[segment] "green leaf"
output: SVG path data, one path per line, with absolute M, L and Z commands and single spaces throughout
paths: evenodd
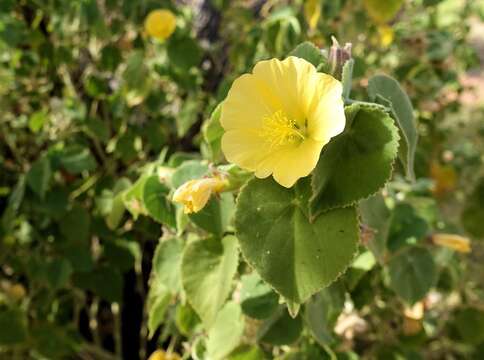
M 175 209 L 171 202 L 168 200 L 169 189 L 167 186 L 160 182 L 158 175 L 153 175 L 146 180 L 143 189 L 143 203 L 149 215 L 158 222 L 173 228 L 176 226 L 175 215 Z
M 171 239 L 161 240 L 156 248 L 153 258 L 153 262 L 152 269 L 154 276 L 153 280 L 162 283 L 166 287 L 168 291 L 174 294 L 178 293 L 182 288 L 180 276 L 183 247 L 183 242 L 178 238 L 169 238 Z
M 388 236 L 387 247 L 390 251 L 396 251 L 404 246 L 415 245 L 424 239 L 428 232 L 428 224 L 422 217 L 418 215 L 414 207 L 407 203 L 398 203 L 393 210 Z
M 256 272 L 251 273 L 253 274 L 242 276 L 242 287 L 240 297 L 242 310 L 247 315 L 256 319 L 264 319 L 269 317 L 278 307 L 279 296 L 273 291 L 271 287 L 264 282 Z
M 30 116 L 29 119 L 29 123 L 28 123 L 30 130 L 34 133 L 36 133 L 40 131 L 48 120 L 47 114 L 45 111 L 41 110 L 42 111 L 37 111 Z
M 221 240 L 214 238 L 194 241 L 186 246 L 182 260 L 182 283 L 188 300 L 202 320 L 206 328 L 209 328 L 214 321 L 218 312 L 222 307 L 226 300 L 232 287 L 232 281 L 237 269 L 238 261 L 237 239 L 233 236 L 226 236 Z
M 106 218 L 106 223 L 108 227 L 112 230 L 116 229 L 119 225 L 125 212 L 124 197 L 124 192 L 131 186 L 131 182 L 125 178 L 120 178 L 116 183 L 113 191 L 114 193 L 114 197 L 112 201 L 112 204 L 109 215 Z
M 189 180 L 201 178 L 208 173 L 209 168 L 207 164 L 196 160 L 190 160 L 186 161 L 176 169 L 172 175 L 171 179 L 171 183 L 172 187 L 177 188 Z
M 367 226 L 369 231 L 371 232 L 369 241 L 367 245 L 379 262 L 383 263 L 385 258 L 387 241 L 390 225 L 390 217 L 391 215 L 382 195 L 378 193 L 369 198 L 362 200 L 359 204 L 359 210 L 363 226 Z
M 183 137 L 187 134 L 190 129 L 198 120 L 199 110 L 201 106 L 199 101 L 194 97 L 188 97 L 183 103 L 183 105 L 180 111 L 177 115 L 176 119 L 177 131 L 178 137 Z
M 294 343 L 300 336 L 303 328 L 303 324 L 301 316 L 297 316 L 296 318 L 292 318 L 285 307 L 281 306 L 271 317 L 262 324 L 258 331 L 257 336 L 258 340 L 262 342 L 274 345 L 286 345 Z
M 235 206 L 233 196 L 231 193 L 224 193 L 212 197 L 203 209 L 196 213 L 189 214 L 189 217 L 197 226 L 217 236 L 221 237 L 228 227 L 232 219 L 235 210 Z
M 20 343 L 26 340 L 27 334 L 26 322 L 23 313 L 18 309 L 0 309 L 0 345 L 12 345 Z
M 478 238 L 484 239 L 484 179 L 481 179 L 479 183 L 466 200 L 465 206 L 463 211 L 461 215 L 461 220 L 465 230 L 470 234 Z
M 189 304 L 184 305 L 180 303 L 176 308 L 176 312 L 175 319 L 176 325 L 181 334 L 188 337 L 196 331 L 197 325 L 201 324 L 200 323 L 200 318 Z
M 368 86 L 368 90 L 369 96 L 372 101 L 377 101 L 382 98 L 385 105 L 390 105 L 393 116 L 397 121 L 400 131 L 400 140 L 399 157 L 406 170 L 407 177 L 411 179 L 415 179 L 414 168 L 414 161 L 416 148 L 418 139 L 418 135 L 414 118 L 412 105 L 408 96 L 400 86 L 396 80 L 386 75 L 376 75 L 369 79 Z
M 136 260 L 141 258 L 141 250 L 138 242 L 126 240 L 127 239 L 110 239 L 103 242 L 103 255 L 109 263 L 123 272 L 127 271 L 131 269 L 135 266 Z
M 45 264 L 45 274 L 48 282 L 51 288 L 55 290 L 56 289 L 64 287 L 68 282 L 73 271 L 73 269 L 69 261 L 64 259 L 55 259 Z
M 284 188 L 271 179 L 252 179 L 243 189 L 239 196 L 235 219 L 236 233 L 246 260 L 254 267 L 261 277 L 286 299 L 294 303 L 302 303 L 314 293 L 331 283 L 344 271 L 351 261 L 357 249 L 358 235 L 358 223 L 355 209 L 351 207 L 329 211 L 319 216 L 311 223 L 308 218 L 306 206 L 309 189 L 309 178 L 302 179 L 291 189 Z
M 52 173 L 49 157 L 43 156 L 33 163 L 27 175 L 27 182 L 31 189 L 42 199 L 44 199 L 45 195 L 49 188 L 49 185 Z
M 411 247 L 402 251 L 390 259 L 388 265 L 388 269 L 390 280 L 390 287 L 404 300 L 410 304 L 412 304 L 422 299 L 435 283 L 437 278 L 437 273 L 434 261 L 431 254 L 426 248 L 420 247 Z
M 218 314 L 208 333 L 207 345 L 207 354 L 209 359 L 218 360 L 226 359 L 228 354 L 230 354 L 240 343 L 244 330 L 244 323 L 241 310 L 240 305 L 232 301 L 228 301 Z
M 207 143 L 209 156 L 211 160 L 216 163 L 220 161 L 223 157 L 221 149 L 221 140 L 224 130 L 220 123 L 221 108 L 221 104 L 219 104 L 212 113 L 209 119 L 203 124 L 202 131 L 205 142 Z
M 147 301 L 148 323 L 149 338 L 152 338 L 158 327 L 161 325 L 165 318 L 165 314 L 170 302 L 172 296 L 170 292 L 164 285 L 158 282 L 150 283 L 150 288 Z
M 120 302 L 122 299 L 122 294 L 123 280 L 119 270 L 106 266 L 101 266 L 90 272 L 82 273 L 74 273 L 72 277 L 75 285 L 80 288 L 90 290 L 103 299 L 109 302 Z
M 393 19 L 397 14 L 400 9 L 405 2 L 402 0 L 364 0 L 364 4 L 366 9 L 371 17 L 378 23 L 385 23 Z
M 462 339 L 468 344 L 477 345 L 484 341 L 484 311 L 477 308 L 467 307 L 465 308 L 459 309 L 456 311 L 454 320 L 457 331 Z
M 93 258 L 91 252 L 90 244 L 86 243 L 87 244 L 69 244 L 66 246 L 62 246 L 61 250 L 62 254 L 69 262 L 72 266 L 74 271 L 83 272 L 88 272 L 93 270 L 94 264 Z
M 325 346 L 332 343 L 334 340 L 333 335 L 333 329 L 336 323 L 338 317 L 343 309 L 345 298 L 345 292 L 343 287 L 340 283 L 336 283 L 314 295 L 305 306 L 304 319 L 312 335 L 321 346 Z
M 342 95 L 343 99 L 349 99 L 350 92 L 352 87 L 353 72 L 354 64 L 354 59 L 348 59 L 344 64 L 342 68 L 342 75 L 341 81 L 343 86 L 343 90 Z
M 258 347 L 245 344 L 240 346 L 233 351 L 228 358 L 228 360 L 262 360 L 266 359 L 266 357 L 263 351 L 259 348 Z
M 64 327 L 63 327 L 48 323 L 43 323 L 34 325 L 31 331 L 31 336 L 34 343 L 33 345 L 37 353 L 43 354 L 42 358 L 53 359 L 65 359 L 72 358 L 78 347 L 76 335 Z
M 86 119 L 86 132 L 91 136 L 98 140 L 103 142 L 107 142 L 109 139 L 110 135 L 109 128 L 106 122 L 99 119 L 100 118 L 93 118 L 95 117 Z
M 90 224 L 91 220 L 88 211 L 80 205 L 75 205 L 61 220 L 59 225 L 61 234 L 72 244 L 85 244 L 88 242 L 90 234 Z
M 328 61 L 326 57 L 320 49 L 316 47 L 313 43 L 307 41 L 300 44 L 289 53 L 289 56 L 293 56 L 301 58 L 309 62 L 319 69 L 323 70 L 327 70 L 328 65 Z
M 189 70 L 192 67 L 198 65 L 201 59 L 202 53 L 200 48 L 197 42 L 193 38 L 186 36 L 177 36 L 175 33 L 174 36 L 169 39 L 167 46 L 167 52 L 170 62 L 173 66 L 178 67 L 182 70 L 185 71 Z
M 313 173 L 312 181 L 313 195 L 310 202 L 311 217 L 315 217 L 329 209 L 348 206 L 375 193 L 390 179 L 392 171 L 392 164 L 397 154 L 398 142 L 397 128 L 393 125 L 393 120 L 385 113 L 378 109 L 356 105 L 352 105 L 346 108 L 347 117 L 351 127 L 342 134 L 333 139 L 325 148 Z
M 78 145 L 73 145 L 66 148 L 60 153 L 59 158 L 60 164 L 69 172 L 73 174 L 77 174 L 81 173 L 85 171 L 90 171 L 95 169 L 97 165 L 95 160 L 90 151 L 89 148 Z

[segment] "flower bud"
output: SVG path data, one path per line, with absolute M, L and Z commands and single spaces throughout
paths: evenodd
M 467 253 L 471 252 L 470 241 L 468 238 L 458 235 L 452 234 L 448 234 L 442 233 L 444 234 L 436 234 L 432 235 L 432 240 L 434 244 L 448 248 L 458 252 Z
M 184 211 L 186 214 L 198 212 L 206 205 L 212 194 L 220 192 L 224 190 L 227 184 L 226 180 L 220 177 L 214 177 L 191 180 L 180 186 L 175 192 L 173 196 L 173 201 L 184 205 Z
M 342 70 L 345 63 L 352 57 L 351 53 L 352 47 L 352 43 L 345 43 L 344 47 L 341 47 L 336 38 L 332 37 L 333 44 L 330 48 L 328 62 L 329 60 L 330 70 L 331 74 L 336 78 L 341 79 Z

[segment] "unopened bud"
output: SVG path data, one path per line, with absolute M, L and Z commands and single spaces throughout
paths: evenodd
M 336 38 L 332 37 L 333 44 L 330 48 L 329 55 L 329 59 L 328 59 L 330 67 L 331 74 L 336 78 L 341 79 L 342 70 L 344 65 L 348 60 L 352 58 L 351 52 L 352 48 L 352 43 L 345 43 L 344 47 L 341 47 Z

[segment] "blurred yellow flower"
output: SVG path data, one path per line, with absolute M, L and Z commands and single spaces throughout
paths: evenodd
M 392 27 L 387 25 L 380 25 L 382 26 L 378 26 L 378 32 L 380 41 L 379 42 L 381 47 L 385 48 L 392 44 L 392 43 L 394 39 L 394 31 Z
M 430 168 L 430 177 L 435 181 L 434 187 L 432 190 L 436 196 L 441 196 L 447 194 L 453 190 L 456 186 L 457 182 L 457 175 L 453 167 L 449 165 L 441 165 L 437 162 L 432 162 Z
M 221 192 L 227 185 L 227 181 L 219 177 L 213 177 L 209 178 L 206 178 L 191 180 L 180 186 L 175 192 L 173 196 L 173 201 L 184 205 L 184 212 L 187 214 L 197 212 L 201 210 L 206 205 L 212 194 Z
M 452 249 L 452 250 L 464 253 L 468 253 L 471 252 L 470 240 L 467 238 L 459 235 L 442 233 L 440 234 L 435 234 L 431 237 L 434 244 Z
M 171 36 L 174 31 L 176 27 L 176 17 L 171 11 L 163 9 L 159 9 L 150 12 L 145 20 L 145 30 L 148 35 L 161 40 L 165 40 Z
M 321 1 L 319 0 L 306 0 L 304 4 L 304 15 L 307 22 L 311 30 L 314 30 L 316 27 L 321 14 Z
M 309 175 L 316 165 L 323 147 L 335 136 L 341 133 L 345 126 L 344 104 L 342 98 L 342 86 L 340 82 L 328 74 L 318 73 L 313 65 L 303 59 L 295 57 L 289 57 L 284 60 L 273 59 L 257 63 L 251 74 L 244 74 L 235 80 L 222 106 L 220 122 L 225 131 L 222 140 L 222 150 L 228 161 L 254 173 L 257 178 L 266 178 L 272 174 L 275 180 L 284 187 L 291 187 L 300 178 Z
M 176 353 L 167 353 L 162 350 L 159 349 L 157 350 L 151 354 L 148 360 L 181 360 L 181 356 Z

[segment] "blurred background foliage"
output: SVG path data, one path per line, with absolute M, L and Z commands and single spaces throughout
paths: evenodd
M 0 5 L 0 358 L 7 359 L 145 359 L 158 348 L 152 359 L 359 359 L 484 359 L 484 245 L 484 146 L 484 3 L 470 0 L 292 0 L 186 0 L 174 1 L 136 0 L 1 0 Z M 354 68 L 352 98 L 364 100 L 369 76 L 383 72 L 396 77 L 412 99 L 420 137 L 416 159 L 416 183 L 406 181 L 399 170 L 381 197 L 369 199 L 363 214 L 362 253 L 341 280 L 314 297 L 295 320 L 278 308 L 278 296 L 241 262 L 237 273 L 229 283 L 235 300 L 224 307 L 213 328 L 207 334 L 177 281 L 180 252 L 187 240 L 182 234 L 190 222 L 212 233 L 211 221 L 183 216 L 165 197 L 185 180 L 207 173 L 207 162 L 221 163 L 220 129 L 209 115 L 224 98 L 232 81 L 262 59 L 285 56 L 305 39 L 324 49 L 331 45 L 331 36 L 353 44 Z M 166 41 L 150 37 L 143 25 L 149 11 L 161 8 L 170 10 L 176 17 L 176 30 Z M 436 233 L 453 233 L 472 238 L 471 251 L 463 254 L 435 241 Z M 159 245 L 161 235 L 179 236 Z M 156 180 L 170 175 L 169 185 Z

